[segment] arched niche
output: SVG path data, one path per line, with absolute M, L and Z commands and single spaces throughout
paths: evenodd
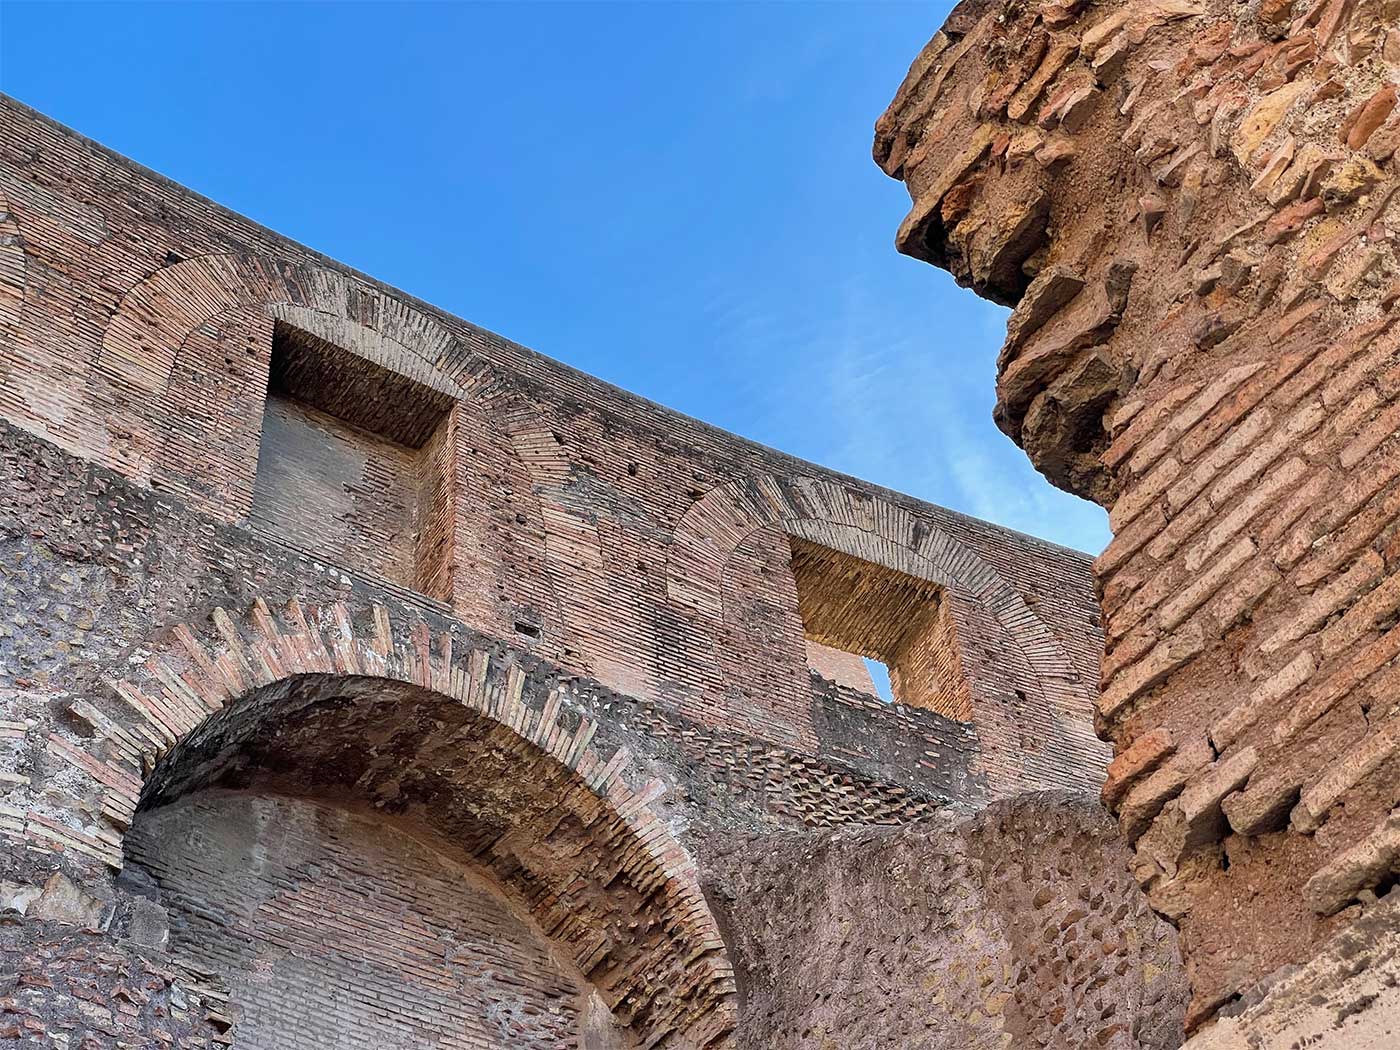
M 89 710 L 84 717 L 99 730 L 81 752 L 70 740 L 57 743 L 54 752 L 101 784 L 99 807 L 119 826 L 134 824 L 144 867 L 153 867 L 147 821 L 162 821 L 172 807 L 213 806 L 209 789 L 242 791 L 267 807 L 330 807 L 339 821 L 370 821 L 406 843 L 402 853 L 429 850 L 445 859 L 433 879 L 455 864 L 517 910 L 516 926 L 533 929 L 558 959 L 533 973 L 575 973 L 610 1016 L 577 1012 L 600 1032 L 609 1027 L 637 1046 L 698 1050 L 727 1046 L 734 1023 L 732 970 L 691 859 L 649 805 L 665 788 L 657 780 L 636 791 L 627 783 L 625 750 L 606 757 L 591 747 L 595 724 L 571 704 L 559 682 L 492 659 L 482 649 L 456 653 L 450 635 L 432 638 L 421 624 L 407 642 L 396 643 L 386 610 L 314 609 L 293 601 L 280 619 L 259 602 L 245 624 L 216 609 L 217 645 L 206 645 L 189 625 L 173 630 L 179 648 L 151 658 L 141 675 L 116 686 L 137 722 Z M 251 851 L 249 863 L 271 862 Z

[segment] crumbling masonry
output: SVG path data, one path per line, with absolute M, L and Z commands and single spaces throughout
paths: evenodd
M 899 250 L 946 268 L 980 294 L 1015 307 L 998 367 L 997 421 L 1050 479 L 1109 508 L 1115 539 L 1093 566 L 1107 634 L 1096 725 L 1115 750 L 1103 794 L 1133 850 L 1133 871 L 1157 911 L 1177 925 L 1193 998 L 1185 1021 L 1203 1047 L 1400 1047 L 1400 904 L 1390 890 L 1400 872 L 1400 437 L 1400 170 L 1400 4 L 1392 0 L 1044 0 L 967 0 L 923 51 L 876 130 L 875 160 L 907 185 L 914 205 L 898 231 Z
M 1186 989 L 1172 928 L 1150 910 L 1096 795 L 1109 754 L 1091 726 L 1102 640 L 1087 558 L 749 444 L 601 383 L 390 289 L 213 205 L 7 99 L 0 106 L 0 1045 L 66 1048 L 710 1048 L 1177 1047 Z M 896 703 L 875 696 L 864 657 L 890 666 Z

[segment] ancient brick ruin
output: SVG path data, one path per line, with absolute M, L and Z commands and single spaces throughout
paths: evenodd
M 1153 912 L 1096 797 L 1110 753 L 1092 729 L 1102 637 L 1087 557 L 757 447 L 587 377 L 291 243 L 4 99 L 0 121 L 0 1044 L 68 1048 L 709 1048 L 1178 1047 L 1187 995 L 1173 928 Z M 896 703 L 876 697 L 864 657 L 889 666 Z
M 1132 869 L 1156 911 L 1177 926 L 1192 997 L 1186 1020 L 1198 1047 L 1400 1047 L 1400 896 L 1389 892 L 1400 874 L 1400 625 L 1400 197 L 1400 4 L 1392 0 L 966 0 L 924 49 L 876 130 L 875 160 L 908 187 L 914 205 L 898 231 L 899 250 L 945 268 L 980 294 L 1015 307 L 999 363 L 997 421 L 1050 479 L 1109 508 L 1115 539 L 1093 567 L 1107 636 L 1096 725 L 1115 750 L 1103 794 L 1133 852 Z

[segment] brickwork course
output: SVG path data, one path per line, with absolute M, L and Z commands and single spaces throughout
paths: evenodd
M 1177 925 L 1193 998 L 1185 1021 L 1207 1047 L 1400 1046 L 1400 1005 L 1392 992 L 1400 847 L 1400 716 L 1396 707 L 1400 646 L 1400 249 L 1400 5 L 1391 0 L 1043 0 L 967 0 L 924 48 L 875 131 L 875 162 L 908 187 L 913 206 L 896 233 L 898 250 L 946 269 L 981 295 L 1015 307 L 998 363 L 996 420 L 1049 479 L 1108 508 L 1114 539 L 1093 567 L 1107 640 L 1095 724 L 1114 750 L 1103 795 L 1133 851 L 1132 869 L 1156 911 Z
M 755 1048 L 781 1046 L 1172 1047 L 1181 1041 L 1186 994 L 1174 929 L 1149 909 L 1096 797 L 1111 753 L 1092 726 L 1103 637 L 1088 557 L 761 448 L 585 376 L 277 236 L 5 98 L 0 102 L 0 1044 L 91 1050 L 121 1047 Z M 895 702 L 876 696 L 864 658 L 889 666 Z

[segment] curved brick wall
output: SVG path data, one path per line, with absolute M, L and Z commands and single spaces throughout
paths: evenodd
M 356 813 L 308 801 L 272 796 L 214 792 L 194 795 L 139 817 L 127 839 L 134 871 L 152 876 L 159 901 L 171 914 L 171 948 L 187 970 L 218 975 L 237 1010 L 237 1045 L 255 1050 L 313 1050 L 344 1044 L 400 1050 L 423 1048 L 503 1048 L 524 1045 L 603 1048 L 627 1046 L 602 1004 L 593 1007 L 602 1017 L 587 1018 L 592 992 L 587 983 L 493 881 L 453 860 L 447 840 L 419 839 L 374 813 Z M 584 1043 L 585 1025 L 595 1041 Z
M 880 527 L 862 556 L 934 573 L 961 613 L 956 652 L 944 662 L 978 690 L 979 774 L 993 793 L 1072 785 L 1105 755 L 1083 730 L 1099 639 L 1084 561 L 1076 554 L 792 460 L 649 404 L 406 297 L 211 205 L 5 102 L 0 152 L 8 210 L 0 246 L 19 258 L 0 267 L 1 287 L 24 288 L 3 355 L 0 414 L 10 422 L 210 518 L 266 537 L 362 578 L 398 585 L 489 636 L 521 639 L 540 657 L 631 696 L 813 756 L 828 749 L 813 713 L 799 623 L 771 645 L 756 636 L 740 647 L 713 609 L 690 601 L 674 579 L 717 594 L 726 561 L 688 563 L 693 530 L 708 545 L 732 492 L 775 486 L 808 523 Z M 717 650 L 746 665 L 781 667 L 791 691 L 771 708 L 718 671 Z M 1026 657 L 1013 675 L 984 675 L 979 653 L 1007 648 Z M 768 579 L 769 597 L 782 594 L 784 579 Z
M 997 420 L 1053 481 L 1105 504 L 1116 536 L 1095 565 L 1108 636 L 1097 725 L 1116 750 L 1105 793 L 1134 849 L 1134 870 L 1158 910 L 1179 924 L 1194 995 L 1189 1024 L 1199 1025 L 1281 967 L 1304 962 L 1387 891 L 1397 869 L 1393 810 L 1400 801 L 1400 733 L 1393 708 L 1400 602 L 1396 534 L 1400 503 L 1400 365 L 1397 147 L 1400 143 L 1400 7 L 1389 0 L 1104 2 L 968 0 L 920 55 L 877 130 L 875 160 L 907 183 L 914 205 L 898 231 L 899 249 L 946 268 L 983 295 L 1016 305 L 999 362 Z

